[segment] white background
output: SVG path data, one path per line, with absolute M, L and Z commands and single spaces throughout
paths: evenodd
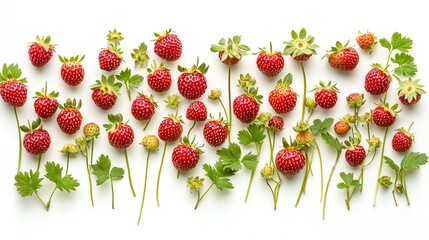
M 129 67 L 146 77 L 141 88 L 147 93 L 146 70 L 135 70 L 129 53 L 143 41 L 148 44 L 151 57 L 157 59 L 153 53 L 153 33 L 173 28 L 183 42 L 183 54 L 178 62 L 168 64 L 174 80 L 178 78 L 177 64 L 191 66 L 198 56 L 211 66 L 207 75 L 209 90 L 219 86 L 226 93 L 226 68 L 208 48 L 219 39 L 237 34 L 242 36 L 242 42 L 250 46 L 253 53 L 272 42 L 275 49 L 283 49 L 282 41 L 290 39 L 290 30 L 305 27 L 320 46 L 319 54 L 306 63 L 310 89 L 320 80 L 337 82 L 341 91 L 340 100 L 332 111 L 317 109 L 315 117 L 340 117 L 349 111 L 344 98 L 352 92 L 363 92 L 364 77 L 373 62 L 385 62 L 387 52 L 378 45 L 372 57 L 358 49 L 361 59 L 356 70 L 350 73 L 340 73 L 330 68 L 326 60 L 320 60 L 326 50 L 338 40 L 344 42 L 351 38 L 352 45 L 358 30 L 370 30 L 380 37 L 390 37 L 393 32 L 398 31 L 414 40 L 412 53 L 419 68 L 418 78 L 427 86 L 427 33 L 422 25 L 429 20 L 422 1 L 364 1 L 354 2 L 338 1 L 240 2 L 219 0 L 211 3 L 199 1 L 73 1 L 64 2 L 39 0 L 35 1 L 1 1 L 0 28 L 2 37 L 0 47 L 0 63 L 18 63 L 29 82 L 29 98 L 26 105 L 18 111 L 22 122 L 35 118 L 32 95 L 48 81 L 50 90 L 60 91 L 59 101 L 64 102 L 67 97 L 82 98 L 84 123 L 94 121 L 101 125 L 107 121 L 107 112 L 98 109 L 92 101 L 89 86 L 102 75 L 97 59 L 100 48 L 106 45 L 106 33 L 114 28 L 122 32 L 125 39 L 122 44 L 125 61 L 119 69 Z M 57 192 L 47 213 L 35 198 L 20 198 L 14 185 L 18 153 L 16 129 L 12 108 L 4 103 L 0 103 L 1 135 L 0 188 L 1 192 L 0 217 L 1 239 L 55 239 L 97 238 L 102 239 L 163 239 L 169 237 L 179 239 L 285 238 L 294 237 L 326 239 L 396 239 L 407 237 L 424 239 L 427 234 L 426 225 L 429 196 L 427 192 L 428 166 L 416 171 L 407 178 L 412 206 L 407 206 L 403 197 L 399 197 L 399 208 L 395 207 L 390 192 L 380 188 L 377 207 L 373 208 L 371 204 L 379 158 L 366 171 L 364 192 L 355 196 L 351 203 L 352 212 L 346 211 L 343 192 L 336 189 L 340 171 L 359 171 L 348 166 L 342 157 L 332 182 L 327 205 L 327 220 L 321 221 L 322 206 L 319 202 L 319 164 L 313 164 L 315 175 L 309 179 L 307 192 L 298 208 L 294 207 L 303 174 L 285 180 L 282 186 L 277 212 L 272 210 L 271 197 L 266 186 L 258 174 L 255 179 L 248 203 L 243 202 L 250 172 L 242 171 L 232 181 L 236 188 L 232 191 L 221 193 L 214 189 L 205 198 L 197 211 L 192 210 L 197 196 L 190 194 L 186 186 L 186 176 L 202 174 L 201 162 L 211 163 L 216 161 L 215 149 L 206 146 L 200 163 L 195 170 L 176 179 L 176 173 L 170 161 L 170 155 L 174 144 L 169 146 L 161 183 L 161 208 L 156 208 L 155 187 L 161 152 L 152 154 L 146 202 L 141 225 L 136 225 L 141 198 L 146 151 L 137 143 L 143 138 L 142 124 L 132 119 L 124 89 L 122 95 L 110 113 L 122 112 L 136 131 L 136 140 L 129 150 L 134 183 L 138 197 L 132 197 L 126 178 L 115 183 L 116 209 L 110 209 L 110 190 L 107 185 L 94 188 L 95 209 L 90 204 L 84 159 L 80 155 L 72 159 L 70 172 L 79 179 L 81 186 L 71 194 Z M 428 139 L 425 126 L 429 119 L 425 109 L 428 105 L 427 96 L 423 96 L 421 102 L 413 108 L 404 108 L 393 128 L 406 127 L 414 120 L 415 141 L 412 151 L 426 151 Z M 52 35 L 52 43 L 58 44 L 54 58 L 42 69 L 35 69 L 28 60 L 27 47 L 36 35 Z M 86 71 L 85 80 L 80 86 L 72 88 L 61 82 L 58 54 L 68 56 L 87 54 L 83 63 Z M 57 151 L 66 143 L 72 142 L 81 133 L 70 136 L 61 134 L 54 118 L 43 122 L 53 139 L 51 147 L 42 159 L 65 164 L 65 158 Z M 255 63 L 256 56 L 248 55 L 233 70 L 233 84 L 241 73 L 249 73 L 255 76 L 265 98 L 275 84 L 275 79 L 267 79 L 258 72 Z M 96 144 L 96 156 L 102 153 L 111 155 L 114 165 L 126 168 L 122 153 L 109 146 L 106 134 L 103 130 Z M 294 78 L 293 88 L 302 96 L 302 78 L 298 64 L 287 57 L 282 75 L 292 71 Z M 155 96 L 160 105 L 147 133 L 156 134 L 158 124 L 165 115 L 164 95 Z M 285 115 L 286 130 L 282 136 L 293 134 L 291 127 L 299 120 L 301 101 L 293 113 Z M 319 140 L 324 156 L 325 180 L 334 160 L 333 152 Z M 23 171 L 36 167 L 36 158 L 23 151 Z M 390 141 L 394 131 L 389 131 L 386 154 L 398 162 L 403 156 L 392 152 Z M 389 93 L 389 103 L 398 102 L 395 90 L 398 85 L 394 80 Z M 211 103 L 203 96 L 210 112 L 217 114 L 221 109 L 217 104 Z M 366 110 L 374 107 L 379 98 L 367 96 Z M 45 179 L 46 187 L 40 193 L 43 199 L 47 199 L 52 187 Z M 264 144 L 260 167 L 268 160 L 268 145 Z M 202 143 L 201 125 L 196 126 L 197 140 Z M 189 102 L 185 100 L 179 109 L 183 115 Z M 244 127 L 234 119 L 234 132 Z M 383 130 L 373 126 L 374 133 L 381 137 Z M 271 111 L 266 98 L 262 110 Z M 177 88 L 175 81 L 169 93 L 175 92 Z M 237 87 L 233 89 L 234 97 L 240 93 Z M 383 173 L 392 175 L 385 165 Z M 191 125 L 186 121 L 185 131 Z

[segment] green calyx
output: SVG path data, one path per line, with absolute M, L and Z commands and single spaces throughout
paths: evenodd
M 79 63 L 83 61 L 85 57 L 85 55 L 84 55 L 81 57 L 79 57 L 79 55 L 74 56 L 70 58 L 64 57 L 60 55 L 59 54 L 59 59 L 61 63 Z
M 122 87 L 122 83 L 118 82 L 115 82 L 115 77 L 114 75 L 110 75 L 109 77 L 102 75 L 101 78 L 101 80 L 96 80 L 96 84 L 94 84 L 90 86 L 91 90 L 94 90 L 101 89 L 103 94 L 112 94 L 112 93 L 117 96 L 121 95 L 119 92 L 120 88 Z
M 310 124 L 309 126 L 308 122 L 305 121 L 301 121 L 297 123 L 293 128 L 294 131 L 298 133 L 303 132 L 304 132 L 310 129 Z
M 240 74 L 237 87 L 243 88 L 244 89 L 254 87 L 256 84 L 256 79 L 254 77 L 247 73 L 246 75 Z
M 223 52 L 221 59 L 223 61 L 225 61 L 228 57 L 233 58 L 240 59 L 244 56 L 248 54 L 248 52 L 250 49 L 247 45 L 241 44 L 240 45 L 241 40 L 241 36 L 235 35 L 232 39 L 228 37 L 228 40 L 225 40 L 225 38 L 220 39 L 219 43 L 211 45 L 210 51 L 215 52 Z
M 139 97 L 143 97 L 149 101 L 156 107 L 158 107 L 158 103 L 154 100 L 154 96 L 153 94 L 149 95 L 150 96 L 144 94 L 143 92 L 139 92 L 138 95 Z
M 361 140 L 362 139 L 355 137 L 351 137 L 350 135 L 349 139 L 344 141 L 344 144 L 343 149 L 348 149 L 353 150 L 356 146 L 360 144 Z
M 62 153 L 73 155 L 78 153 L 78 149 L 76 144 L 72 144 L 68 143 L 67 145 L 66 143 L 60 151 Z
M 259 94 L 258 93 L 258 88 L 250 87 L 252 88 L 249 88 L 245 89 L 246 94 L 251 97 L 255 99 L 259 104 L 262 104 L 262 100 L 263 96 Z
M 122 33 L 117 31 L 115 28 L 113 31 L 108 30 L 110 31 L 109 32 L 107 36 L 107 39 L 108 43 L 112 43 L 118 46 L 119 44 L 120 46 L 120 42 L 125 38 L 122 37 Z
M 205 152 L 200 149 L 205 145 L 198 146 L 198 144 L 193 142 L 195 141 L 195 136 L 192 141 L 189 141 L 188 137 L 186 135 L 179 140 L 180 143 L 189 147 L 193 150 L 197 152 L 199 155 Z
M 170 29 L 164 30 L 164 31 L 160 33 L 156 33 L 156 31 L 154 34 L 156 38 L 156 39 L 152 41 L 155 41 L 172 33 L 174 33 L 174 31 L 172 31 L 171 27 Z
M 219 115 L 216 119 L 212 114 L 209 114 L 210 120 L 208 121 L 214 121 L 219 123 L 223 125 L 228 127 L 228 129 L 230 125 L 227 120 L 223 118 L 220 112 L 219 111 Z
M 59 96 L 59 92 L 52 91 L 52 92 L 48 94 L 47 87 L 47 82 L 45 82 L 45 86 L 40 92 L 36 92 L 34 97 L 32 98 L 46 97 L 52 99 L 54 99 L 58 97 Z
M 221 90 L 219 89 L 213 89 L 215 90 L 211 90 L 209 95 L 208 98 L 212 100 L 219 100 L 222 94 Z
M 381 101 L 379 105 L 381 107 L 386 111 L 390 112 L 393 115 L 391 116 L 395 116 L 402 111 L 402 109 L 398 109 L 399 105 L 396 103 L 392 106 L 389 105 L 389 103 L 382 101 Z
M 344 46 L 341 42 L 337 41 L 334 47 L 333 45 L 330 50 L 328 50 L 326 54 L 322 57 L 322 59 L 326 57 L 328 57 L 328 58 L 332 55 L 339 52 L 351 47 L 348 46 L 350 40 L 348 40 Z
M 62 110 L 76 110 L 76 111 L 80 109 L 82 105 L 82 100 L 76 101 L 76 99 L 72 99 L 68 98 L 64 104 L 59 104 L 58 107 Z
M 191 192 L 196 192 L 200 191 L 201 187 L 204 185 L 203 183 L 205 179 L 203 178 L 199 178 L 198 176 L 196 177 L 188 177 L 187 182 L 187 187 L 189 188 Z
M 398 129 L 395 130 L 395 131 L 404 133 L 407 136 L 413 140 L 414 140 L 414 134 L 410 132 L 412 125 L 413 127 L 414 122 L 412 122 L 408 128 L 407 130 L 402 127 Z
M 276 88 L 290 88 L 290 84 L 291 85 L 293 81 L 293 77 L 291 73 L 288 73 L 283 79 L 279 79 L 277 82 Z
M 332 90 L 338 93 L 339 93 L 339 90 L 336 85 L 338 84 L 334 83 L 336 84 L 332 84 L 332 81 L 329 81 L 328 84 L 326 84 L 322 81 L 320 81 L 319 84 L 319 86 L 316 86 L 313 90 L 312 88 L 311 92 L 317 92 L 321 90 Z
M 283 52 L 284 55 L 291 55 L 293 59 L 294 58 L 296 57 L 304 54 L 309 55 L 313 55 L 317 54 L 316 49 L 320 47 L 312 42 L 314 42 L 314 38 L 310 35 L 307 36 L 307 32 L 306 32 L 305 28 L 302 28 L 298 34 L 296 31 L 292 30 L 291 34 L 292 38 L 292 40 L 282 42 L 286 45 Z
M 176 116 L 170 113 L 167 117 L 164 118 L 166 119 L 170 119 L 174 121 L 176 123 L 180 123 L 184 124 L 184 121 L 182 120 L 182 116 Z
M 155 60 L 153 60 L 153 64 L 149 65 L 151 66 L 147 68 L 147 71 L 150 73 L 152 73 L 158 70 L 166 70 L 170 71 L 170 70 L 166 68 L 163 62 L 161 62 L 158 66 Z
M 291 138 L 290 137 L 289 143 L 283 136 L 282 140 L 282 144 L 284 149 L 290 150 L 294 150 L 301 151 L 301 148 L 300 148 L 295 140 L 293 142 Z
M 133 53 L 131 53 L 131 57 L 135 60 L 135 67 L 139 67 L 142 68 L 146 67 L 150 58 L 147 50 L 147 46 L 143 41 L 139 46 L 138 48 L 133 49 Z
M 120 60 L 124 60 L 122 56 L 123 52 L 119 47 L 119 45 L 113 43 L 109 43 L 107 48 L 104 48 L 114 53 L 120 58 L 122 59 Z
M 272 114 L 268 112 L 261 112 L 257 117 L 255 122 L 256 122 L 257 125 L 264 126 L 265 128 L 269 128 L 269 122 L 272 118 Z
M 26 78 L 20 78 L 22 74 L 22 72 L 18 65 L 19 64 L 14 64 L 6 65 L 8 64 L 3 64 L 2 73 L 1 71 L 0 78 L 0 87 L 4 82 L 11 81 L 19 81 L 23 83 L 27 83 L 27 82 Z
M 179 65 L 178 67 L 178 71 L 184 73 L 193 73 L 197 72 L 203 74 L 204 76 L 207 72 L 209 68 L 209 66 L 204 63 L 199 64 L 199 57 L 197 57 L 197 63 L 191 66 L 193 67 L 189 68 L 185 67 Z
M 404 97 L 408 102 L 412 102 L 413 100 L 417 99 L 417 96 L 420 95 L 424 94 L 427 92 L 423 89 L 425 85 L 420 84 L 420 80 L 414 80 L 411 78 L 407 79 L 409 80 L 401 81 L 399 83 L 400 87 L 399 88 L 399 97 L 405 96 Z
M 281 53 L 281 51 L 277 50 L 273 50 L 272 47 L 272 42 L 270 42 L 269 47 L 270 45 L 269 49 L 265 48 L 258 48 L 261 50 L 257 53 L 254 54 L 264 53 L 270 56 L 271 56 L 277 53 Z
M 55 51 L 54 49 L 56 45 L 57 44 L 52 44 L 50 43 L 51 39 L 50 35 L 45 36 L 47 37 L 41 36 L 36 36 L 36 41 L 29 43 L 32 44 L 37 44 L 44 47 L 47 52 L 49 49 L 53 49 L 51 50 Z
M 167 107 L 169 107 L 173 109 L 177 109 L 180 103 L 181 99 L 181 97 L 177 94 L 173 94 L 169 96 L 168 96 L 166 100 L 163 101 L 167 104 Z
M 117 129 L 122 125 L 124 125 L 123 118 L 122 114 L 108 114 L 108 119 L 110 123 L 108 124 L 103 124 L 104 129 L 105 127 L 106 132 L 113 132 Z
M 31 125 L 29 120 L 28 119 L 28 124 L 27 126 L 25 125 L 20 126 L 21 131 L 22 131 L 27 134 L 30 133 L 32 133 L 37 130 L 42 129 L 41 119 L 39 118 L 37 118 L 37 119 L 31 122 Z

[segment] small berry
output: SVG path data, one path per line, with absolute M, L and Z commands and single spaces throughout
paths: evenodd
M 180 40 L 177 35 L 173 33 L 174 32 L 170 29 L 169 29 L 160 34 L 158 33 L 154 33 L 156 38 L 154 46 L 154 50 L 155 54 L 159 56 L 161 58 L 167 61 L 174 61 L 178 60 L 181 56 L 182 52 L 182 44 Z
M 38 37 L 40 36 L 36 36 L 36 40 L 35 42 L 31 42 L 28 52 L 29 58 L 33 66 L 38 67 L 42 67 L 49 62 L 53 55 L 55 45 L 50 43 L 51 38 L 49 35 L 45 38 L 44 36 Z

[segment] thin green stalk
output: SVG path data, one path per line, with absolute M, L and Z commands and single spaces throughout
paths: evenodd
M 160 179 L 163 165 L 165 157 L 166 150 L 167 146 L 167 142 L 164 142 L 164 147 L 163 151 L 162 158 L 159 169 L 158 173 L 156 189 L 156 199 L 158 207 L 160 207 L 159 194 Z
M 133 187 L 130 168 L 128 157 L 127 151 L 125 148 L 124 151 L 126 163 L 128 175 L 129 184 L 132 192 L 133 196 L 136 197 L 136 194 Z
M 346 191 L 346 202 L 347 210 L 350 211 L 350 200 L 351 200 L 349 188 L 347 188 Z
M 252 169 L 249 182 L 248 185 L 248 186 L 245 199 L 245 203 L 247 203 L 247 202 L 249 195 L 251 187 L 256 170 L 256 166 L 254 169 Z M 261 149 L 262 145 L 259 143 L 255 143 L 255 145 L 257 153 L 257 159 L 259 159 L 261 151 Z
M 67 153 L 67 155 L 66 168 L 65 175 L 69 174 L 68 173 L 69 167 L 70 153 Z
M 90 192 L 90 196 L 92 207 L 94 207 L 93 189 L 92 185 L 92 181 L 90 171 L 90 167 L 88 159 L 88 149 L 86 149 L 85 152 L 86 152 L 85 157 L 87 172 L 89 184 Z
M 202 197 L 198 196 L 198 198 L 196 204 L 194 208 L 195 210 L 197 209 L 199 204 L 204 197 L 214 185 L 214 183 L 212 183 L 209 187 L 201 196 Z
M 47 211 L 49 209 L 45 203 L 38 194 L 38 193 L 36 190 L 35 194 L 39 201 L 43 206 Z
M 300 200 L 303 194 L 306 190 L 306 186 L 308 178 L 310 173 L 310 169 L 311 167 L 310 162 L 308 158 L 307 150 L 305 150 L 305 161 L 306 167 L 304 176 L 302 184 L 298 197 L 296 201 L 295 207 L 298 207 Z
M 228 91 L 229 109 L 229 120 L 228 118 L 229 127 L 228 140 L 230 144 L 231 142 L 231 137 L 230 137 L 232 130 L 232 105 L 231 82 L 231 66 L 229 63 L 228 68 Z
M 317 141 L 315 141 L 315 145 L 318 153 L 320 166 L 321 185 L 319 186 L 321 186 L 320 195 L 320 202 L 322 202 L 323 198 L 323 192 L 324 192 L 323 188 L 324 182 L 323 165 L 322 157 L 320 149 L 318 143 L 317 145 Z
M 46 210 L 49 210 L 51 202 L 52 199 L 54 194 L 58 188 L 56 187 L 55 187 L 51 194 L 47 203 L 46 204 Z
M 189 139 L 190 134 L 194 127 L 195 127 L 196 123 L 196 121 L 193 121 L 193 123 L 190 129 L 188 130 L 187 137 Z
M 142 200 L 141 204 L 140 211 L 137 224 L 138 225 L 140 224 L 143 208 L 145 199 L 146 191 L 147 182 L 148 170 L 149 164 L 150 150 L 148 150 L 146 162 L 145 176 L 144 180 L 144 184 Z
M 94 138 L 91 138 L 91 152 L 90 161 L 91 165 L 93 165 L 93 161 L 94 149 Z
M 17 126 L 19 141 L 19 146 L 18 163 L 18 168 L 17 173 L 21 172 L 20 171 L 22 159 L 22 137 L 20 128 L 20 124 L 17 112 L 17 108 L 15 106 L 14 108 L 14 112 Z
M 382 146 L 382 150 L 380 160 L 379 168 L 376 180 L 376 184 L 374 194 L 373 203 L 373 207 L 377 206 L 376 205 L 377 196 L 378 190 L 379 185 L 378 180 L 380 178 L 383 165 L 383 161 L 384 157 L 385 146 L 387 135 L 389 128 L 390 127 L 387 127 L 384 134 Z
M 42 155 L 41 153 L 38 157 L 38 162 L 36 172 L 39 172 L 41 164 L 41 159 Z
M 327 197 L 330 183 L 334 172 L 339 160 L 341 153 L 341 151 L 337 151 L 337 154 L 335 162 L 332 168 L 329 176 L 328 179 L 325 191 L 324 199 L 323 204 L 323 210 L 322 217 L 323 221 L 325 219 L 326 205 Z
M 128 85 L 129 84 L 125 84 L 127 95 L 129 100 L 131 101 L 131 91 Z
M 221 99 L 220 97 L 219 100 L 219 101 L 221 105 L 225 115 L 226 120 L 228 121 L 229 120 L 227 111 L 224 105 L 222 100 Z
M 306 99 L 307 87 L 306 75 L 304 65 L 302 61 L 301 63 L 301 68 L 303 76 L 303 80 L 304 86 L 303 94 L 302 111 L 301 121 L 304 121 L 305 115 L 305 103 Z
M 143 129 L 143 131 L 147 131 L 146 130 L 150 123 L 152 118 L 151 118 L 148 120 L 147 121 Z
M 395 177 L 395 179 L 393 188 L 392 193 L 394 201 L 396 207 L 398 207 L 398 206 L 395 193 L 396 191 L 396 186 L 398 179 L 398 175 L 396 172 Z
M 407 204 L 410 205 L 410 202 L 407 190 L 405 175 L 405 171 L 403 169 L 402 174 L 402 180 L 401 182 L 403 187 L 403 191 L 406 198 Z
M 112 209 L 114 209 L 114 190 L 113 183 L 113 179 L 110 177 L 109 179 L 111 188 L 111 192 L 112 204 Z

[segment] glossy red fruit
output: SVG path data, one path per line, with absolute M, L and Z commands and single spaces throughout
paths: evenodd
M 228 127 L 226 123 L 223 119 L 211 119 L 205 123 L 203 130 L 203 134 L 204 138 L 209 145 L 213 147 L 216 147 L 222 145 L 226 140 L 228 136 Z
M 275 129 L 277 131 L 281 131 L 283 129 L 284 125 L 284 121 L 282 117 L 278 116 L 274 116 L 269 120 L 268 125 L 269 127 Z
M 239 43 L 241 42 L 241 36 L 236 35 L 232 38 L 227 38 L 229 39 L 221 38 L 218 43 L 219 44 L 212 44 L 210 50 L 213 52 L 218 53 L 218 56 L 220 60 L 221 61 L 225 64 L 231 66 L 236 64 L 240 61 L 243 56 L 247 55 L 247 53 L 250 49 L 247 45 Z
M 98 61 L 99 59 L 99 65 L 100 69 L 105 71 L 109 71 L 109 72 L 117 69 L 120 65 L 122 61 L 122 57 L 121 56 L 122 52 L 119 52 L 117 49 L 116 52 L 113 48 L 111 49 L 103 49 L 99 54 Z
M 106 76 L 102 75 L 101 80 L 97 80 L 96 83 L 90 86 L 91 90 L 93 90 L 92 97 L 93 100 L 95 104 L 99 107 L 104 110 L 108 110 L 112 108 L 115 104 L 117 99 L 117 96 L 120 95 L 119 91 L 122 85 L 119 81 L 115 81 L 115 77 L 116 76 L 112 75 L 107 78 Z
M 154 50 L 155 54 L 159 56 L 161 58 L 167 61 L 174 61 L 178 60 L 181 56 L 182 52 L 182 44 L 180 40 L 177 35 L 173 33 L 171 29 L 169 29 L 160 34 L 159 33 L 155 33 L 156 41 L 155 39 Z
M 58 108 L 58 102 L 56 99 L 59 95 L 59 93 L 54 91 L 48 94 L 47 91 L 47 85 L 45 82 L 45 88 L 42 89 L 41 92 L 36 92 L 36 96 L 35 97 L 36 99 L 34 103 L 34 108 L 36 113 L 40 118 L 45 119 L 52 117 L 54 115 Z
M 401 128 L 396 130 L 397 131 L 394 135 L 391 142 L 392 146 L 393 149 L 398 152 L 405 152 L 409 150 L 412 146 L 412 144 L 414 140 L 414 135 L 408 130 L 403 129 L 405 128 Z
M 31 125 L 27 126 L 21 126 L 20 128 L 25 134 L 24 138 L 23 139 L 23 145 L 27 152 L 33 155 L 39 155 L 45 153 L 49 148 L 51 143 L 51 139 L 49 133 L 42 127 L 40 118 L 36 119 L 38 120 L 33 121 Z
M 381 127 L 389 127 L 396 121 L 396 117 L 400 110 L 397 110 L 398 106 L 397 104 L 396 104 L 391 107 L 390 108 L 388 104 L 380 103 L 373 111 L 372 117 L 373 121 L 374 124 Z
M 281 72 L 284 67 L 284 59 L 281 52 L 276 50 L 273 51 L 271 41 L 270 43 L 270 48 L 269 50 L 264 48 L 260 51 L 258 55 L 256 60 L 256 64 L 258 68 L 264 75 L 268 77 L 272 77 L 276 76 Z
M 287 74 L 283 79 L 278 80 L 277 84 L 274 90 L 271 91 L 269 95 L 269 99 L 268 99 L 271 106 L 277 114 L 284 114 L 290 112 L 296 107 L 297 99 L 297 95 L 294 91 L 290 86 L 292 83 L 292 76 L 291 74 Z
M 377 42 L 377 38 L 375 37 L 373 33 L 367 31 L 366 33 L 362 33 L 359 31 L 357 38 L 356 36 L 356 41 L 361 49 L 365 50 L 369 50 L 370 54 L 372 53 L 374 47 Z
M 236 57 L 227 56 L 224 60 L 223 57 L 222 57 L 225 51 L 222 51 L 218 53 L 219 60 L 223 61 L 221 62 L 227 65 L 231 65 L 231 66 L 236 64 L 242 59 L 240 59 Z
M 342 71 L 351 71 L 355 69 L 359 62 L 359 55 L 356 50 L 352 47 L 348 47 L 348 42 L 344 45 L 338 41 L 337 41 L 335 46 L 332 47 L 330 51 L 329 50 L 325 56 L 326 58 L 327 56 L 329 64 L 333 68 Z
M 132 102 L 131 108 L 131 112 L 135 119 L 141 121 L 147 120 L 151 119 L 154 114 L 155 114 L 155 110 L 158 105 L 157 104 L 153 99 L 153 95 L 147 96 L 142 93 L 139 93 L 138 97 Z
M 114 147 L 120 149 L 125 149 L 130 146 L 133 142 L 134 138 L 134 133 L 133 129 L 129 126 L 127 122 L 125 124 L 123 121 L 123 116 L 120 114 L 112 115 L 114 114 L 109 114 L 108 117 L 110 123 L 103 126 L 105 127 L 108 134 L 108 139 L 110 144 Z
M 334 107 L 335 106 L 338 99 L 338 97 L 337 93 L 339 92 L 338 89 L 335 84 L 332 85 L 330 81 L 327 86 L 322 82 L 320 82 L 320 85 L 311 91 L 315 91 L 315 100 L 318 105 L 322 108 L 326 109 L 330 109 Z
M 49 35 L 45 38 L 44 36 L 38 37 L 40 36 L 36 36 L 36 41 L 30 44 L 28 52 L 29 58 L 33 66 L 38 67 L 42 67 L 49 62 L 53 55 L 55 45 L 50 43 L 51 38 Z
M 200 148 L 195 145 L 197 144 L 190 143 L 186 136 L 181 141 L 179 145 L 174 148 L 172 154 L 172 162 L 175 168 L 179 171 L 188 171 L 194 168 L 195 168 L 198 163 L 200 155 L 201 154 L 203 153 Z
M 364 148 L 360 145 L 355 145 L 357 146 L 352 146 L 348 147 L 345 153 L 345 158 L 348 163 L 352 166 L 357 166 L 361 165 L 364 161 L 366 156 L 366 152 Z
M 191 68 L 186 68 L 178 65 L 178 69 L 181 73 L 178 79 L 178 89 L 180 94 L 184 97 L 189 100 L 193 100 L 198 98 L 202 96 L 205 92 L 207 88 L 207 81 L 204 75 L 207 73 L 209 66 L 204 63 L 199 64 L 199 59 L 197 59 L 197 64 L 192 66 Z
M 71 86 L 76 86 L 80 84 L 83 80 L 84 79 L 85 71 L 81 62 L 85 58 L 85 54 L 80 59 L 78 55 L 73 57 L 69 59 L 65 57 L 59 56 L 60 62 L 64 63 L 63 64 L 61 68 L 61 76 L 64 82 L 67 84 Z
M 379 67 L 381 66 L 373 65 L 373 67 L 367 74 L 365 78 L 365 82 L 364 86 L 366 91 L 371 94 L 374 95 L 378 95 L 383 94 L 388 91 L 390 85 L 391 79 L 391 78 L 384 70 Z
M 22 107 L 25 103 L 27 99 L 27 86 L 22 82 L 18 80 L 7 80 L 5 81 L 0 83 L 0 94 L 5 102 L 9 104 L 14 107 Z
M 284 148 L 286 149 L 281 149 L 276 155 L 275 163 L 277 168 L 279 172 L 286 176 L 292 176 L 297 174 L 304 168 L 305 164 L 305 157 L 303 153 L 295 149 L 290 149 Z
M 335 133 L 341 136 L 342 136 L 348 133 L 351 127 L 349 123 L 343 120 L 340 120 L 335 123 L 334 128 Z
M 205 121 L 207 118 L 207 109 L 204 103 L 200 101 L 193 101 L 188 107 L 186 113 L 186 117 L 188 120 L 197 121 Z
M 160 124 L 158 128 L 158 137 L 163 141 L 168 142 L 172 142 L 178 140 L 182 134 L 183 130 L 183 128 L 181 124 L 183 122 L 180 117 L 176 117 L 170 114 L 170 115 L 163 120 Z
M 172 81 L 170 70 L 165 67 L 163 63 L 161 63 L 158 67 L 155 61 L 154 62 L 152 66 L 151 64 L 151 68 L 148 68 L 149 75 L 147 77 L 148 84 L 150 88 L 154 91 L 159 92 L 164 92 L 168 90 L 171 87 Z
M 71 100 L 69 97 L 63 105 L 59 104 L 59 107 L 61 110 L 57 117 L 57 123 L 61 130 L 63 132 L 67 134 L 73 134 L 77 132 L 80 128 L 82 123 L 82 118 L 83 118 L 79 110 L 81 107 L 81 101 L 80 99 L 77 103 L 75 99 Z

